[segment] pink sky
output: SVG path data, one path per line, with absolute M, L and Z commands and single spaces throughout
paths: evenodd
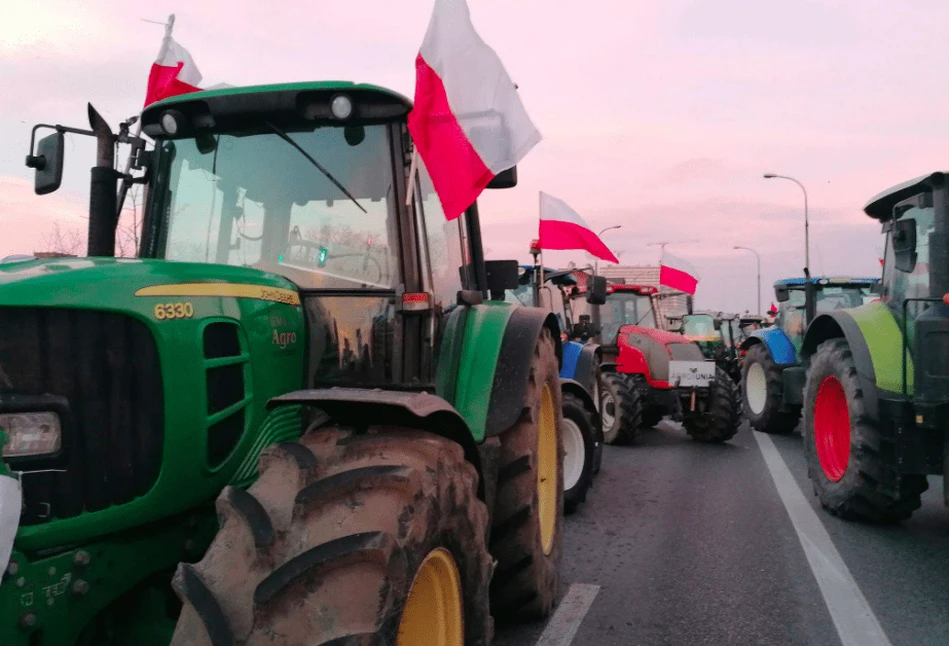
M 596 229 L 623 224 L 604 238 L 624 263 L 647 264 L 658 260 L 657 241 L 679 241 L 668 250 L 693 262 L 702 275 L 697 305 L 733 311 L 754 307 L 754 258 L 733 245 L 751 246 L 761 252 L 765 306 L 773 299 L 769 286 L 776 278 L 799 274 L 803 263 L 802 195 L 792 182 L 760 179 L 768 171 L 794 176 L 808 187 L 811 209 L 811 263 L 813 272 L 875 275 L 882 244 L 878 226 L 860 212 L 868 197 L 906 178 L 947 167 L 949 83 L 939 71 L 949 55 L 943 26 L 949 22 L 949 5 L 933 0 L 897 4 L 890 0 L 763 2 L 759 0 L 640 0 L 558 3 L 536 0 L 469 0 L 473 19 L 483 38 L 497 50 L 518 86 L 527 109 L 545 138 L 521 165 L 519 188 L 488 193 L 480 202 L 488 257 L 528 259 L 527 245 L 536 232 L 539 189 L 566 200 Z M 161 20 L 176 12 L 175 38 L 191 52 L 208 84 L 338 79 L 371 82 L 413 95 L 415 58 L 431 9 L 431 0 L 299 3 L 230 1 L 123 3 L 107 0 L 87 4 L 32 0 L 6 9 L 0 47 L 0 213 L 0 256 L 34 250 L 56 221 L 83 228 L 92 142 L 69 138 L 65 186 L 56 196 L 35 197 L 24 161 L 31 124 L 40 121 L 84 126 L 85 103 L 90 100 L 114 125 L 141 107 L 148 70 L 158 48 L 163 29 L 139 19 Z M 550 252 L 547 264 L 588 263 L 582 253 Z

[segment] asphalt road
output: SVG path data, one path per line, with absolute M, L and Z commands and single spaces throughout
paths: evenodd
M 569 630 L 576 630 L 573 645 L 721 645 L 862 644 L 846 627 L 852 617 L 833 616 L 758 443 L 747 426 L 726 445 L 703 445 L 690 441 L 678 425 L 666 423 L 645 435 L 635 447 L 605 447 L 602 470 L 586 504 L 566 520 L 561 596 L 577 583 L 600 587 L 574 586 L 596 592 L 584 616 L 566 611 L 545 634 L 546 622 L 498 627 L 495 646 L 569 643 Z M 808 481 L 800 435 L 770 438 L 793 477 L 788 479 L 783 491 L 797 487 L 805 495 L 803 507 L 820 533 L 822 525 L 849 572 L 857 597 L 864 598 L 882 645 L 949 645 L 949 511 L 942 504 L 942 479 L 933 478 L 920 510 L 908 521 L 897 526 L 881 527 L 837 520 L 822 510 Z

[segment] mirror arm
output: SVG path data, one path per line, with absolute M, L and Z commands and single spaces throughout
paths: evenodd
M 93 131 L 52 124 L 36 124 L 32 129 L 31 133 L 29 151 L 25 162 L 27 167 L 41 170 L 40 166 L 43 162 L 40 157 L 34 155 L 36 135 L 37 131 L 42 128 L 48 128 L 56 131 L 60 133 L 68 133 L 89 136 L 96 136 Z

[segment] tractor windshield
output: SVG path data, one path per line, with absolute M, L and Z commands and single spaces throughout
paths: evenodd
M 692 341 L 711 342 L 717 342 L 721 340 L 722 336 L 718 329 L 716 331 L 713 316 L 706 314 L 692 314 L 683 317 L 683 334 Z
M 622 325 L 638 325 L 654 329 L 658 327 L 650 296 L 630 292 L 616 291 L 608 296 L 606 304 L 600 307 L 600 314 L 601 336 L 604 341 L 609 342 L 615 340 Z
M 152 212 L 161 214 L 156 255 L 168 260 L 248 266 L 284 275 L 303 288 L 391 288 L 398 283 L 397 261 L 391 250 L 397 239 L 391 156 L 387 125 L 299 128 L 284 132 L 271 128 L 244 133 L 209 134 L 195 139 L 166 140 L 158 142 L 158 182 Z

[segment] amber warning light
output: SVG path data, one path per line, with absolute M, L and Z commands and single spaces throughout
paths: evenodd
M 402 311 L 426 311 L 431 309 L 431 294 L 424 292 L 418 292 L 416 293 L 404 293 L 402 296 Z

